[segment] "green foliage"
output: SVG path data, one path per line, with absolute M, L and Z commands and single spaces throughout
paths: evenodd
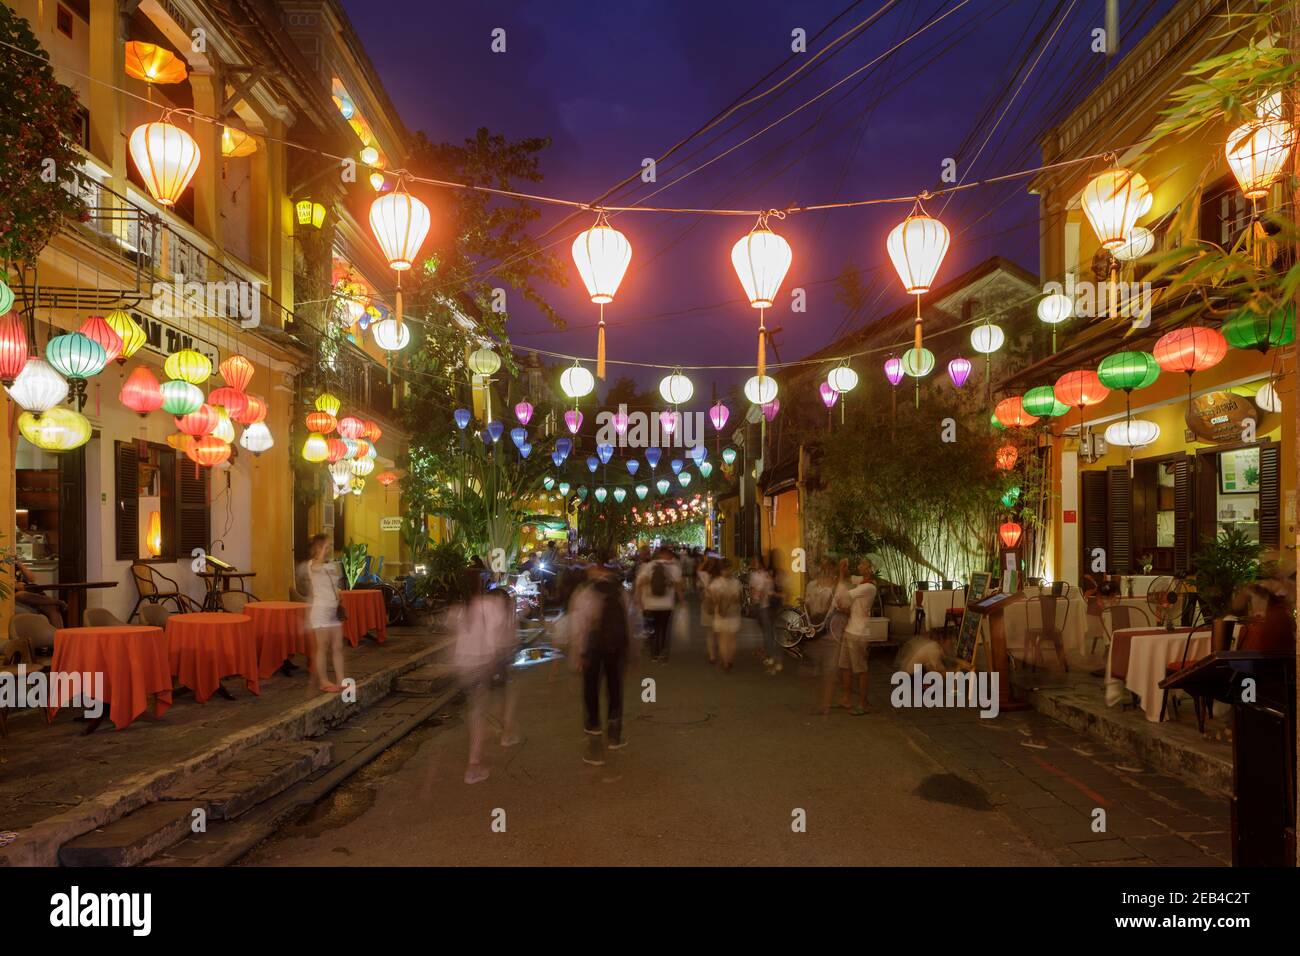
M 364 571 L 368 551 L 367 544 L 349 542 L 346 547 L 342 549 L 340 561 L 341 567 L 349 589 L 355 586 L 356 581 Z
M 1230 612 L 1234 596 L 1240 588 L 1267 575 L 1271 571 L 1261 559 L 1263 548 L 1259 543 L 1251 540 L 1240 529 L 1224 530 L 1215 540 L 1203 545 L 1191 558 L 1192 573 L 1190 579 L 1207 616 L 1214 621 Z
M 424 577 L 423 593 L 425 597 L 453 602 L 461 600 L 469 596 L 464 572 L 468 566 L 467 555 L 460 546 L 452 542 L 445 542 L 431 546 L 425 557 L 426 573 Z

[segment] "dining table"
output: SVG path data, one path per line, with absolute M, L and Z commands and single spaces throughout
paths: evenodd
M 295 654 L 303 654 L 310 659 L 314 650 L 312 633 L 308 626 L 307 617 L 310 605 L 302 602 L 286 601 L 260 601 L 247 603 L 242 610 L 251 620 L 257 651 L 259 675 L 262 679 L 269 678 Z
M 921 606 L 924 611 L 926 629 L 933 631 L 943 630 L 946 613 L 950 608 L 964 608 L 966 603 L 965 597 L 966 589 L 962 587 L 957 589 L 931 590 L 919 590 L 914 593 L 913 608 L 916 604 L 916 596 L 920 597 Z
M 220 684 L 223 677 L 237 675 L 244 678 L 246 688 L 253 694 L 260 694 L 260 679 L 257 645 L 251 616 L 219 612 L 196 612 L 170 615 L 167 620 L 166 629 L 170 670 L 180 684 L 193 690 L 196 699 L 202 704 L 215 692 L 228 700 L 234 697 Z
M 339 591 L 339 600 L 345 611 L 344 632 L 352 647 L 356 647 L 361 639 L 368 634 L 373 634 L 377 643 L 382 644 L 386 641 L 387 610 L 385 605 L 383 592 L 376 589 L 351 589 Z
M 1185 660 L 1190 663 L 1207 656 L 1211 651 L 1211 630 L 1207 628 L 1186 628 L 1143 627 L 1118 629 L 1113 633 L 1105 673 L 1106 702 L 1111 705 L 1124 700 L 1125 690 L 1138 697 L 1147 720 L 1159 722 L 1163 693 L 1158 684 L 1165 679 L 1167 664 Z
M 144 625 L 117 625 L 113 626 L 61 628 L 55 631 L 50 698 L 48 704 L 51 720 L 58 709 L 80 698 L 83 710 L 92 710 L 86 698 L 107 706 L 107 715 L 117 730 L 122 730 L 147 709 L 150 696 L 154 701 L 154 716 L 162 717 L 172 704 L 172 676 L 168 655 L 168 643 L 162 628 Z M 93 732 L 102 719 L 102 714 L 93 718 L 87 732 Z

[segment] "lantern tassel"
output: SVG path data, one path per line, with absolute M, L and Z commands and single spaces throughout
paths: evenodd
M 396 330 L 398 341 L 400 341 L 403 318 L 403 300 L 401 286 L 401 273 L 399 272 L 397 278 L 397 287 L 395 295 L 395 314 Z
M 757 376 L 761 379 L 765 376 L 766 366 L 765 354 L 766 350 L 765 310 L 760 310 L 760 325 L 758 333 L 757 362 Z
M 597 357 L 597 378 L 603 381 L 606 376 L 606 350 L 605 321 L 603 315 L 603 302 L 600 306 L 600 318 L 598 328 Z

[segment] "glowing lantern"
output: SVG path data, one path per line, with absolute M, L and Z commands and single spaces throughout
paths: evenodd
M 235 432 L 227 409 L 222 406 L 212 406 L 217 416 L 217 426 L 212 430 L 212 435 L 229 444 L 235 442 Z
M 343 487 L 347 487 L 353 476 L 350 461 L 338 461 L 330 464 L 328 471 L 334 484 Z
M 907 294 L 919 295 L 929 291 L 945 256 L 950 242 L 949 230 L 938 220 L 925 214 L 918 204 L 913 213 L 892 229 L 887 238 L 887 251 Z
M 626 461 L 626 467 L 630 475 L 634 475 L 639 471 L 640 462 L 635 458 L 629 457 Z
M 1290 151 L 1296 140 L 1295 129 L 1282 119 L 1266 120 L 1261 119 L 1250 122 L 1234 130 L 1228 137 L 1225 148 L 1227 161 L 1246 198 L 1254 200 L 1266 197 L 1271 187 L 1283 174 Z
M 1071 298 L 1061 293 L 1052 293 L 1043 297 L 1039 302 L 1037 308 L 1037 315 L 1042 322 L 1052 325 L 1057 325 L 1069 319 L 1073 312 L 1073 302 Z
M 194 441 L 193 437 L 177 431 L 166 438 L 167 444 L 174 449 L 182 454 L 186 453 Z
M 390 486 L 398 480 L 397 474 L 391 470 L 386 470 L 378 475 L 376 479 L 380 484 L 386 488 Z
M 645 452 L 644 456 L 653 471 L 661 459 L 662 451 L 659 447 L 650 447 Z
M 471 419 L 471 414 L 469 410 L 464 408 L 458 408 L 453 412 L 453 416 L 456 426 L 463 431 L 467 426 Z
M 301 454 L 303 459 L 312 463 L 318 463 L 324 461 L 328 456 L 328 449 L 324 435 L 317 433 L 311 433 L 305 441 Z
M 198 409 L 185 415 L 176 417 L 175 422 L 179 431 L 194 437 L 204 436 L 212 433 L 218 424 L 218 417 L 216 412 L 210 405 L 203 403 Z
M 268 405 L 263 397 L 252 394 L 247 394 L 247 404 L 242 414 L 236 414 L 232 413 L 232 417 L 241 424 L 247 426 L 264 421 L 268 413 Z
M 32 444 L 41 449 L 53 452 L 65 452 L 84 445 L 90 438 L 92 429 L 88 420 L 81 414 L 68 408 L 56 407 L 49 409 L 38 416 L 31 412 L 24 412 L 18 416 L 18 428 L 21 435 Z
M 160 511 L 151 511 L 146 536 L 146 544 L 149 554 L 153 557 L 157 557 L 161 554 L 162 546 L 162 532 Z
M 567 497 L 572 486 L 567 482 L 560 482 L 558 486 L 559 493 L 563 497 Z
M 692 479 L 692 475 L 688 472 L 682 472 L 677 475 L 679 483 L 683 488 L 689 485 Z
M 935 363 L 934 355 L 930 350 L 923 348 L 919 349 L 913 348 L 908 350 L 903 354 L 901 362 L 903 371 L 909 376 L 918 379 L 927 375 L 933 370 Z
M 372 332 L 376 345 L 382 349 L 391 352 L 403 350 L 410 343 L 410 329 L 405 325 L 399 325 L 395 319 L 389 318 L 383 320 L 375 325 Z
M 257 151 L 257 142 L 249 133 L 241 129 L 227 125 L 223 127 L 221 138 L 221 151 L 224 158 L 242 158 L 250 155 Z
M 1114 168 L 1101 173 L 1085 187 L 1082 197 L 1083 211 L 1104 249 L 1113 250 L 1124 245 L 1150 195 L 1148 184 L 1142 174 L 1123 168 Z
M 699 462 L 698 466 L 700 473 L 706 479 L 710 476 L 713 470 L 713 464 L 707 461 Z
M 612 415 L 611 422 L 617 434 L 625 434 L 629 425 L 629 418 L 623 411 L 617 411 Z
M 662 430 L 665 434 L 670 435 L 675 432 L 678 420 L 678 414 L 674 411 L 665 410 L 660 413 L 659 418 L 660 425 Z
M 1005 431 L 1007 427 L 1000 422 L 995 413 L 990 413 L 990 425 L 993 430 L 998 430 Z M 1068 406 L 1065 406 L 1068 412 Z
M 108 323 L 103 316 L 91 315 L 83 322 L 79 330 L 81 334 L 100 345 L 106 355 L 106 364 L 117 359 L 123 348 L 123 339 Z
M 771 402 L 777 395 L 778 387 L 775 379 L 767 376 L 754 376 L 748 379 L 744 387 L 744 393 L 747 399 L 754 405 L 762 406 Z
M 827 378 L 827 383 L 836 391 L 842 394 L 851 391 L 858 383 L 858 375 L 845 363 L 831 370 Z
M 1099 365 L 1097 372 L 1099 381 L 1109 389 L 1120 389 L 1128 393 L 1135 389 L 1147 388 L 1159 378 L 1160 368 L 1152 354 L 1142 351 L 1125 351 L 1112 354 L 1104 358 Z
M 621 487 L 614 488 L 613 495 L 616 502 L 620 504 L 624 501 L 627 495 L 626 489 Z
M 187 382 L 174 380 L 169 380 L 160 386 L 163 399 L 161 408 L 166 412 L 175 416 L 185 415 L 195 411 L 204 404 L 204 396 L 202 390 L 196 386 Z
M 129 140 L 129 151 L 148 191 L 161 206 L 172 206 L 177 202 L 197 170 L 200 159 L 200 151 L 196 142 L 188 133 L 171 123 L 164 117 L 163 121 L 143 124 L 134 129 Z
M 1100 403 L 1109 395 L 1109 390 L 1101 382 L 1096 373 L 1090 370 L 1075 370 L 1066 373 L 1059 378 L 1054 386 L 1055 397 L 1063 403 L 1072 407 L 1082 408 Z
M 892 386 L 897 386 L 902 380 L 905 374 L 902 360 L 900 358 L 891 356 L 884 364 L 884 369 L 886 377 Z
M 358 439 L 363 436 L 365 429 L 365 424 L 359 419 L 351 416 L 347 416 L 337 421 L 337 428 L 339 433 L 343 438 L 350 439 Z
M 729 418 L 730 413 L 728 407 L 719 400 L 709 410 L 710 419 L 716 431 L 720 431 L 726 424 Z
M 597 447 L 597 456 L 602 464 L 608 464 L 612 457 L 614 449 L 612 445 L 606 444 L 599 444 Z
M 335 437 L 326 438 L 326 460 L 332 463 L 340 460 L 344 458 L 348 455 L 349 449 L 345 440 Z
M 520 424 L 527 426 L 533 414 L 534 408 L 527 400 L 516 403 L 515 410 L 516 417 Z
M 319 411 L 313 411 L 308 414 L 305 419 L 306 426 L 310 432 L 316 432 L 327 435 L 334 431 L 338 423 L 334 416 L 327 412 Z
M 371 206 L 369 216 L 371 228 L 390 267 L 397 271 L 410 269 L 427 234 L 431 223 L 429 208 L 421 201 L 408 193 L 402 183 L 397 189 L 374 200 Z
M 49 340 L 46 349 L 46 358 L 56 371 L 75 383 L 98 374 L 107 364 L 107 354 L 101 345 L 81 333 L 71 333 L 57 336 Z
M 1258 408 L 1264 412 L 1273 413 L 1282 412 L 1282 403 L 1276 389 L 1272 382 L 1267 382 L 1257 390 L 1254 401 Z
M 185 452 L 188 458 L 203 467 L 216 467 L 229 459 L 232 451 L 230 444 L 214 436 L 210 435 L 195 439 L 190 443 Z
M 665 478 L 661 478 L 656 482 L 656 486 L 660 494 L 661 495 L 666 494 L 670 487 L 670 481 Z
M 316 229 L 320 229 L 327 213 L 326 207 L 322 204 L 308 199 L 298 201 L 295 205 L 295 210 L 297 221 L 300 226 L 311 226 Z
M 1005 342 L 1005 336 L 1001 328 L 994 324 L 987 322 L 972 329 L 970 336 L 972 348 L 979 353 L 987 355 L 998 351 Z
M 1153 348 L 1153 355 L 1160 368 L 1166 372 L 1191 374 L 1209 369 L 1220 362 L 1226 356 L 1228 344 L 1224 336 L 1214 329 L 1194 326 L 1174 330 L 1161 337 Z
M 12 385 L 27 363 L 28 359 L 28 346 L 23 321 L 17 313 L 9 312 L 0 317 L 0 380 L 7 387 Z
M 247 426 L 243 429 L 239 439 L 240 446 L 256 456 L 270 449 L 274 443 L 273 437 L 267 425 L 263 422 L 257 422 Z
M 649 488 L 644 484 L 638 484 L 634 490 L 639 500 L 644 500 L 649 492 Z
M 595 489 L 595 497 L 599 503 L 604 503 L 608 495 L 608 490 L 602 486 Z
M 315 399 L 314 406 L 316 410 L 326 412 L 333 416 L 337 416 L 342 403 L 334 394 L 326 392 L 321 394 Z
M 1015 446 L 1010 444 L 1004 444 L 998 448 L 995 454 L 995 464 L 1001 470 L 1008 471 L 1015 467 L 1018 457 L 1018 452 Z
M 1000 500 L 1004 507 L 1009 509 L 1014 507 L 1020 496 L 1021 492 L 1020 486 L 1016 485 L 1012 485 L 1005 491 Z
M 353 460 L 349 463 L 352 474 L 358 477 L 365 477 L 372 473 L 375 467 L 374 461 L 368 458 L 359 458 Z
M 772 305 L 792 261 L 792 251 L 788 242 L 767 228 L 767 215 L 762 215 L 750 232 L 735 243 L 731 253 L 732 263 L 752 308 L 760 309 L 757 369 L 758 378 L 764 377 L 766 369 L 766 334 L 764 310 Z
M 1115 258 L 1124 261 L 1133 261 L 1139 259 L 1149 253 L 1154 246 L 1155 240 L 1154 234 L 1147 228 L 1139 226 L 1134 226 L 1123 244 L 1112 251 Z
M 567 410 L 564 415 L 564 419 L 566 426 L 572 434 L 576 435 L 581 427 L 583 420 L 583 416 L 581 412 L 576 410 Z
M 383 432 L 382 428 L 374 420 L 366 420 L 364 426 L 363 437 L 372 443 L 372 447 L 382 436 Z
M 124 68 L 127 75 L 150 84 L 173 84 L 183 82 L 188 74 L 186 64 L 175 55 L 172 51 L 154 44 L 141 41 L 128 41 L 125 45 L 125 55 Z
M 1020 524 L 1013 521 L 1009 521 L 1002 524 L 999 529 L 999 535 L 1004 545 L 1008 549 L 1014 549 L 1021 538 L 1023 530 Z
M 521 427 L 517 427 L 511 430 L 510 434 L 512 441 L 517 448 L 523 445 L 527 440 L 527 430 Z
M 947 368 L 949 376 L 955 387 L 959 388 L 963 387 L 972 371 L 972 363 L 967 359 L 963 357 L 958 357 L 949 361 Z
M 222 408 L 231 418 L 235 419 L 246 411 L 248 400 L 248 395 L 229 386 L 223 386 L 212 391 L 208 396 L 207 400 L 209 405 Z
M 679 373 L 674 373 L 663 378 L 660 383 L 659 390 L 662 397 L 667 404 L 677 405 L 689 402 L 693 394 L 693 385 L 689 378 Z
M 1140 448 L 1151 444 L 1157 440 L 1160 434 L 1160 428 L 1155 422 L 1139 419 L 1128 419 L 1112 423 L 1105 429 L 1104 438 L 1107 443 L 1122 447 Z
M 488 377 L 494 374 L 499 370 L 501 363 L 500 356 L 492 349 L 486 347 L 475 350 L 469 357 L 468 362 L 469 367 L 474 374 L 484 377 Z
M 780 403 L 779 399 L 773 399 L 772 401 L 761 406 L 762 415 L 767 422 L 772 423 L 779 412 L 780 407 Z
M 229 387 L 241 392 L 245 391 L 255 371 L 253 364 L 247 357 L 236 353 L 225 358 L 220 364 L 218 368 L 222 378 Z
M 1265 354 L 1270 348 L 1286 346 L 1295 341 L 1295 304 L 1289 304 L 1268 314 L 1257 313 L 1248 307 L 1240 310 L 1225 320 L 1221 328 L 1222 335 L 1231 347 L 1239 349 L 1253 349 Z
M 612 302 L 629 265 L 632 253 L 631 245 L 624 234 L 609 225 L 604 213 L 599 213 L 596 225 L 576 236 L 571 249 L 574 261 L 592 302 L 600 304 Z
M 819 386 L 819 391 L 822 401 L 828 410 L 832 408 L 838 400 L 840 393 L 833 388 L 828 382 L 822 382 Z
M 124 406 L 143 417 L 162 407 L 164 399 L 160 384 L 152 372 L 146 366 L 140 365 L 126 379 L 119 393 L 119 399 Z
M 0 315 L 8 313 L 11 309 L 15 301 L 15 297 L 12 290 L 4 279 L 0 277 Z
M 994 413 L 999 422 L 1008 427 L 1027 427 L 1037 423 L 1038 418 L 1030 413 L 1023 407 L 1022 400 L 1018 395 L 1001 400 L 995 408 Z
M 1022 397 L 1022 405 L 1027 412 L 1037 417 L 1059 417 L 1069 412 L 1069 406 L 1057 400 L 1054 390 L 1051 386 L 1039 386 L 1028 390 Z
M 109 327 L 117 334 L 121 341 L 121 347 L 116 359 L 119 364 L 123 364 L 135 354 L 145 343 L 147 339 L 145 331 L 127 311 L 116 309 L 109 312 L 104 318 Z
M 212 363 L 204 354 L 192 349 L 184 349 L 168 356 L 164 364 L 164 370 L 170 379 L 184 381 L 197 386 L 202 384 L 210 377 L 212 370 Z
M 733 448 L 729 446 L 722 451 L 722 457 L 726 465 L 731 466 L 735 462 L 738 452 Z
M 590 393 L 594 389 L 595 381 L 591 373 L 576 362 L 575 365 L 565 370 L 561 375 L 560 381 L 562 390 L 570 398 L 577 399 Z

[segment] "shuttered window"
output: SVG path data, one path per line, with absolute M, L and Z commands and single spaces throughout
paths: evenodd
M 135 443 L 117 441 L 115 445 L 115 512 L 116 524 L 115 535 L 117 560 L 135 561 L 139 556 L 139 455 Z
M 1085 471 L 1081 473 L 1082 495 L 1082 542 L 1083 552 L 1081 564 L 1084 573 L 1092 573 L 1094 565 L 1094 554 L 1099 550 L 1103 556 L 1108 552 L 1107 475 L 1103 471 Z M 1102 571 L 1107 566 L 1103 562 Z
M 210 524 L 208 498 L 208 470 L 199 466 L 188 460 L 178 462 L 177 526 L 178 530 L 178 557 L 189 557 L 195 549 L 209 550 L 210 542 Z
M 1281 446 L 1273 442 L 1260 446 L 1259 471 L 1259 533 L 1261 546 L 1268 549 L 1277 549 L 1280 545 L 1281 524 L 1280 517 L 1281 481 Z
M 1173 461 L 1174 490 L 1174 574 L 1184 574 L 1188 572 L 1190 549 L 1193 532 L 1192 521 L 1192 469 L 1190 457 L 1185 455 Z
M 1127 466 L 1111 466 L 1107 471 L 1110 546 L 1107 564 L 1109 573 L 1132 573 L 1132 485 Z

